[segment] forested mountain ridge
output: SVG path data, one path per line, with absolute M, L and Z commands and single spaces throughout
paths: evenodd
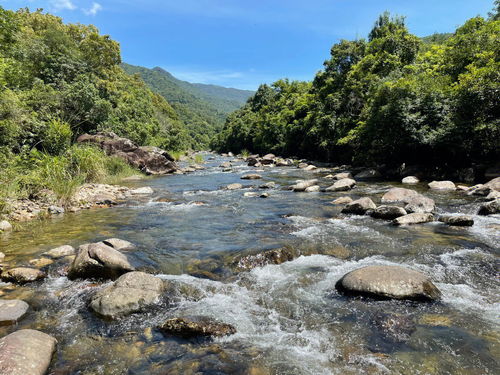
M 240 108 L 253 93 L 252 91 L 233 89 L 213 85 L 195 84 L 177 79 L 173 75 L 161 68 L 157 67 L 152 69 L 123 63 L 122 67 L 129 74 L 139 74 L 143 81 L 155 92 L 163 96 L 173 107 L 179 115 L 180 119 L 185 123 L 191 138 L 201 147 L 208 145 L 210 140 L 222 127 L 228 113 Z
M 212 143 L 216 150 L 239 152 L 244 149 L 259 153 L 271 152 L 285 156 L 290 155 L 340 162 L 367 164 L 379 164 L 423 163 L 431 165 L 469 165 L 473 163 L 491 163 L 499 160 L 500 148 L 500 24 L 497 8 L 489 18 L 475 17 L 469 20 L 451 36 L 439 35 L 422 40 L 409 32 L 402 17 L 392 17 L 387 13 L 380 16 L 366 40 L 343 40 L 331 47 L 331 57 L 311 82 L 280 80 L 270 85 L 262 85 L 244 107 L 229 116 L 222 131 Z

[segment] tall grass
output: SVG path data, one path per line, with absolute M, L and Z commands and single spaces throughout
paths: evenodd
M 250 152 L 246 149 L 243 149 L 240 154 L 241 154 L 241 157 L 245 159 L 249 157 L 250 156 Z
M 203 155 L 199 154 L 195 154 L 193 158 L 193 159 L 196 164 L 200 164 L 204 162 L 204 160 Z

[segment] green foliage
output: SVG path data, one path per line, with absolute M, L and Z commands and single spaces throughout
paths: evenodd
M 64 151 L 70 146 L 72 137 L 72 132 L 70 126 L 66 123 L 58 119 L 53 119 L 47 123 L 41 146 L 43 150 L 49 154 L 54 155 L 58 155 Z
M 244 149 L 262 153 L 270 152 L 343 162 L 399 164 L 405 162 L 464 165 L 498 160 L 500 148 L 500 23 L 493 14 L 489 20 L 478 17 L 470 19 L 453 34 L 437 34 L 421 40 L 408 32 L 403 18 L 383 13 L 376 22 L 367 40 L 341 41 L 332 47 L 330 58 L 311 83 L 280 80 L 270 86 L 262 85 L 244 107 L 229 115 L 223 129 L 213 141 L 212 146 L 217 150 L 239 152 Z

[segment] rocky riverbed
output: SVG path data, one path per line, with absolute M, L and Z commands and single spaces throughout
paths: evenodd
M 86 186 L 79 191 L 81 206 L 114 205 L 113 210 L 65 210 L 44 221 L 29 221 L 16 231 L 5 226 L 0 235 L 2 272 L 0 286 L 0 373 L 16 375 L 33 374 L 358 374 L 497 374 L 500 354 L 498 257 L 500 248 L 499 179 L 469 187 L 458 181 L 424 180 L 422 176 L 404 175 L 391 182 L 376 169 L 356 170 L 347 166 L 334 167 L 270 156 L 241 158 L 204 153 L 204 166 L 183 164 L 180 174 L 128 182 L 128 187 Z M 24 205 L 18 212 L 34 212 Z

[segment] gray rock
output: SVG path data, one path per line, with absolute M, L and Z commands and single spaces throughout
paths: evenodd
M 406 215 L 407 213 L 403 208 L 396 206 L 382 205 L 378 207 L 371 213 L 371 216 L 375 218 L 388 220 L 392 220 L 398 217 Z
M 375 204 L 371 199 L 367 197 L 363 197 L 348 204 L 343 208 L 341 212 L 343 213 L 352 214 L 357 214 L 361 215 L 365 214 L 368 210 L 372 210 L 376 209 L 376 205 Z
M 102 243 L 96 243 L 92 244 L 86 244 L 79 247 L 78 252 L 69 269 L 68 274 L 68 279 L 85 278 L 115 278 L 127 272 L 133 271 L 134 267 L 130 263 L 125 255 L 109 246 Z
M 246 174 L 248 175 L 243 175 L 241 178 L 241 179 L 246 180 L 254 180 L 261 179 L 262 177 L 261 175 L 257 174 Z
M 16 323 L 23 318 L 26 313 L 29 307 L 27 303 L 21 300 L 0 300 L 0 326 L 8 325 Z
M 494 200 L 486 203 L 482 205 L 481 206 L 478 212 L 479 215 L 486 215 L 499 214 L 500 212 L 500 199 L 498 198 Z
M 51 336 L 39 331 L 28 329 L 23 329 L 10 334 L 0 339 L 0 374 L 9 375 L 45 375 L 48 369 L 57 343 L 56 339 Z
M 220 164 L 219 167 L 222 168 L 231 168 L 232 166 L 233 165 L 229 162 L 224 162 Z
M 3 220 L 1 221 L 0 222 L 0 232 L 5 231 L 10 231 L 12 230 L 12 226 L 8 221 L 4 220 Z
M 258 197 L 259 195 L 259 193 L 255 192 L 246 192 L 242 195 L 245 197 Z
M 416 184 L 420 182 L 418 178 L 414 176 L 407 176 L 402 179 L 402 183 L 405 184 Z
M 117 238 L 110 238 L 103 241 L 102 241 L 104 244 L 113 248 L 120 251 L 126 250 L 130 250 L 135 249 L 135 245 L 128 241 Z
M 331 202 L 331 204 L 339 205 L 346 204 L 353 202 L 353 200 L 352 198 L 347 196 L 342 196 L 344 197 L 340 197 Z
M 492 191 L 484 198 L 488 201 L 494 200 L 500 198 L 500 191 Z
M 12 282 L 20 284 L 23 284 L 43 279 L 47 276 L 45 273 L 37 269 L 25 267 L 16 267 L 18 268 L 13 268 L 2 272 L 1 277 L 2 281 Z
M 233 190 L 242 189 L 243 187 L 243 185 L 238 183 L 232 183 L 234 184 L 230 184 L 225 187 L 225 190 Z
M 401 202 L 406 203 L 412 198 L 418 197 L 420 194 L 414 190 L 402 188 L 392 188 L 382 196 L 381 201 L 382 203 Z
M 348 178 L 349 179 L 353 179 L 353 177 L 351 173 L 349 172 L 341 172 L 341 173 L 334 174 L 332 178 L 336 180 L 340 180 Z
M 314 186 L 307 187 L 305 191 L 306 192 L 319 192 L 320 190 L 320 186 L 318 185 L 312 185 Z
M 74 255 L 76 251 L 74 247 L 69 245 L 64 245 L 50 250 L 42 254 L 43 255 L 54 259 L 61 258 L 67 256 Z
M 493 190 L 488 186 L 484 184 L 477 184 L 479 185 L 475 185 L 467 189 L 467 194 L 469 195 L 484 196 L 488 196 Z
M 237 271 L 247 271 L 259 267 L 263 267 L 269 264 L 280 264 L 294 259 L 300 255 L 300 253 L 294 249 L 287 247 L 275 249 L 265 251 L 255 254 L 242 256 L 234 261 L 234 265 Z
M 353 179 L 347 178 L 336 181 L 332 186 L 331 186 L 325 189 L 327 192 L 334 191 L 344 191 L 351 190 L 356 185 L 356 181 Z
M 48 212 L 53 215 L 56 215 L 63 214 L 65 211 L 63 207 L 55 206 L 56 205 L 52 205 L 48 207 Z
M 131 190 L 130 189 L 130 193 L 134 195 L 149 195 L 154 193 L 153 189 L 150 187 L 140 187 L 142 188 L 138 188 Z
M 456 190 L 456 188 L 455 184 L 451 181 L 432 181 L 432 182 L 428 184 L 429 188 L 433 190 Z
M 292 190 L 296 192 L 301 192 L 305 191 L 308 187 L 313 186 L 319 181 L 316 179 L 310 179 L 312 180 L 307 180 L 299 182 L 296 184 L 292 186 Z
M 417 197 L 413 197 L 409 199 L 405 202 L 406 204 L 404 208 L 409 213 L 432 213 L 435 209 L 435 202 L 431 199 L 422 195 L 418 195 Z
M 436 300 L 440 299 L 441 293 L 428 277 L 421 273 L 410 269 L 398 266 L 368 266 L 350 272 L 345 275 L 337 282 L 336 287 L 341 293 L 356 295 L 366 295 L 376 297 L 398 299 L 423 300 Z
M 354 178 L 357 180 L 369 180 L 378 179 L 382 177 L 382 176 L 379 171 L 378 171 L 374 169 L 369 169 L 362 171 L 355 175 Z
M 500 191 L 500 177 L 496 177 L 485 184 L 486 186 L 495 191 Z
M 267 183 L 266 183 L 259 186 L 259 188 L 264 189 L 271 189 L 276 187 L 276 183 L 272 181 Z
M 104 317 L 113 318 L 126 315 L 144 310 L 147 307 L 158 302 L 165 288 L 165 284 L 161 279 L 143 272 L 130 272 L 123 275 L 114 282 L 112 286 L 106 288 L 96 293 L 91 301 L 90 306 L 95 312 Z
M 175 318 L 165 321 L 160 328 L 161 331 L 168 334 L 187 338 L 204 336 L 215 337 L 221 337 L 231 335 L 236 333 L 236 329 L 232 325 L 218 322 L 208 318 L 203 317 L 199 318 Z
M 434 219 L 433 215 L 429 213 L 412 213 L 397 218 L 393 220 L 393 224 L 396 225 L 408 225 L 432 222 Z
M 262 193 L 258 196 L 261 198 L 267 198 L 271 195 L 268 193 Z
M 475 223 L 472 217 L 468 215 L 452 216 L 451 216 L 444 215 L 439 217 L 439 221 L 451 226 L 471 226 Z

